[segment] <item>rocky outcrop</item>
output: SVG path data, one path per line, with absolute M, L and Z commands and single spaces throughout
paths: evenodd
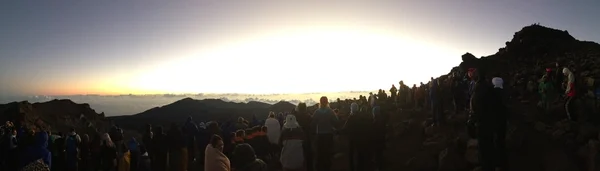
M 97 113 L 91 108 L 89 104 L 79 104 L 75 103 L 70 100 L 54 100 L 46 102 L 32 104 L 26 101 L 9 103 L 0 105 L 0 120 L 7 121 L 13 121 L 16 126 L 25 126 L 29 128 L 41 130 L 61 131 L 66 132 L 70 128 L 75 128 L 82 131 L 93 130 L 97 128 L 103 129 L 102 128 L 107 125 L 103 113 Z

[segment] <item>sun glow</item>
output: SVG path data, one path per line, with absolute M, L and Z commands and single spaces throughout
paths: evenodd
M 410 84 L 425 80 L 434 73 L 440 74 L 438 70 L 414 72 L 418 66 L 423 66 L 433 58 L 424 58 L 424 56 L 440 57 L 448 51 L 431 48 L 431 45 L 416 41 L 410 38 L 376 32 L 368 32 L 352 30 L 334 31 L 305 31 L 280 32 L 244 41 L 240 41 L 216 47 L 195 56 L 172 60 L 139 75 L 131 83 L 131 87 L 136 87 L 139 91 L 178 93 L 196 93 L 200 92 L 223 93 L 285 93 L 326 92 L 360 90 L 370 90 L 397 83 L 401 78 Z M 447 59 L 438 58 L 437 63 L 443 64 Z M 362 81 L 353 81 L 360 78 L 370 78 Z M 448 67 L 442 67 L 439 71 L 447 71 Z

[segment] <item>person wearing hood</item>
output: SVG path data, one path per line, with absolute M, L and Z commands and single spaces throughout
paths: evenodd
M 281 132 L 280 123 L 276 118 L 275 114 L 274 112 L 270 112 L 270 113 L 267 120 L 265 122 L 265 126 L 267 126 L 267 131 L 268 129 L 267 135 L 270 143 L 273 144 L 278 144 Z
M 367 113 L 363 112 L 360 112 L 358 103 L 352 103 L 350 107 L 350 115 L 346 121 L 341 131 L 345 135 L 348 137 L 349 145 L 349 151 L 348 155 L 350 167 L 350 171 L 355 171 L 368 170 L 366 166 L 371 157 L 370 153 L 369 144 L 370 137 L 372 134 L 373 121 L 373 117 Z
M 67 136 L 65 140 L 65 147 L 66 151 L 65 151 L 67 166 L 67 170 L 74 171 L 78 171 L 79 147 L 80 142 L 81 144 L 81 139 L 79 135 L 76 133 L 74 128 L 71 128 L 71 129 Z
M 576 121 L 577 119 L 575 115 L 574 110 L 572 107 L 572 103 L 576 95 L 575 81 L 575 77 L 572 71 L 565 67 L 566 68 L 563 68 L 562 72 L 567 79 L 566 89 L 564 93 L 566 98 L 565 107 L 566 112 L 569 120 Z
M 313 135 L 311 133 L 311 126 L 310 126 L 312 118 L 308 112 L 306 103 L 299 103 L 295 109 L 296 111 L 295 115 L 298 123 L 300 127 L 303 131 L 305 136 L 305 140 L 303 141 L 304 155 L 304 159 L 307 171 L 312 171 L 314 166 L 313 167 L 312 142 L 311 144 Z
M 281 136 L 280 143 L 282 147 L 280 158 L 281 163 L 284 171 L 298 171 L 303 169 L 305 164 L 304 157 L 304 153 L 303 144 L 305 137 L 304 133 L 296 119 L 295 115 L 288 115 L 284 124 Z
M 477 137 L 479 145 L 480 161 L 483 171 L 491 171 L 495 169 L 494 164 L 494 134 L 497 121 L 496 121 L 494 116 L 496 111 L 494 111 L 494 95 L 492 90 L 492 86 L 486 81 L 485 74 L 482 70 L 482 68 L 478 68 L 472 72 L 472 76 L 475 81 L 475 85 L 471 99 L 471 105 L 472 117 L 475 117 L 478 123 L 478 132 Z
M 154 136 L 152 140 L 153 148 L 155 149 L 151 150 L 155 153 L 154 156 L 154 161 L 152 162 L 153 166 L 153 171 L 165 171 L 167 170 L 168 160 L 168 148 L 166 148 L 168 143 L 167 142 L 169 141 L 167 135 L 163 132 L 163 127 L 159 126 L 155 128 L 154 135 Z
M 35 139 L 34 144 L 24 149 L 26 150 L 22 153 L 19 169 L 20 168 L 22 168 L 37 161 L 41 159 L 45 165 L 49 168 L 51 168 L 51 152 L 47 149 L 48 143 L 48 134 L 45 132 L 39 132 L 35 134 Z
M 334 145 L 333 139 L 334 132 L 336 131 L 335 126 L 338 122 L 338 119 L 334 111 L 330 108 L 328 99 L 325 95 L 320 98 L 319 108 L 314 112 L 311 124 L 312 129 L 316 131 L 316 144 L 317 158 L 316 165 L 317 171 L 321 171 L 330 170 L 332 162 L 333 154 L 332 150 Z
M 506 137 L 506 133 L 508 117 L 508 111 L 507 106 L 505 100 L 505 93 L 503 89 L 503 79 L 499 77 L 493 77 L 492 82 L 494 87 L 491 93 L 493 98 L 491 104 L 493 108 L 493 113 L 494 127 L 493 136 L 495 137 L 494 142 L 494 156 L 497 156 L 494 162 L 494 166 L 504 171 L 509 169 L 507 169 Z
M 232 157 L 231 163 L 233 168 L 237 171 L 267 171 L 268 167 L 266 163 L 260 159 L 256 158 L 255 151 L 252 146 L 246 143 L 242 143 L 235 146 Z
M 224 145 L 225 145 L 222 138 L 218 135 L 217 136 L 216 134 L 211 136 L 210 143 L 206 146 L 205 151 L 205 161 L 204 170 L 207 171 L 231 171 L 231 163 L 228 157 L 223 153 Z
M 549 111 L 551 102 L 553 102 L 549 100 L 553 100 L 555 99 L 554 94 L 556 94 L 555 92 L 553 83 L 549 80 L 547 75 L 544 75 L 541 79 L 538 88 L 538 92 L 540 96 L 540 101 L 539 105 L 543 110 L 546 115 Z

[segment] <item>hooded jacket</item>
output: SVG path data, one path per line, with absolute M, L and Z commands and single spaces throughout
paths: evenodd
M 278 120 L 274 118 L 269 118 L 265 121 L 265 125 L 267 128 L 267 136 L 269 140 L 269 142 L 273 144 L 277 144 L 279 141 L 280 136 L 281 132 L 281 126 Z
M 281 143 L 282 147 L 280 161 L 283 167 L 287 169 L 301 169 L 304 165 L 303 143 L 304 139 L 304 133 L 296 120 L 295 116 L 291 115 L 287 115 L 281 137 Z
M 20 167 L 18 168 L 21 168 L 25 166 L 30 163 L 40 159 L 42 159 L 46 165 L 48 165 L 50 169 L 51 167 L 51 152 L 47 149 L 48 143 L 48 134 L 45 132 L 37 132 L 35 138 L 35 143 L 31 146 L 27 148 L 23 154 L 24 154 L 21 158 Z

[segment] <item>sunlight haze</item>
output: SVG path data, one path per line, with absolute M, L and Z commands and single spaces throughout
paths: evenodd
M 470 52 L 479 57 L 495 53 L 514 33 L 524 26 L 539 22 L 545 25 L 567 30 L 578 39 L 598 41 L 600 37 L 594 29 L 600 26 L 599 22 L 590 22 L 598 5 L 569 2 L 573 8 L 562 8 L 566 2 L 526 1 L 489 2 L 471 1 L 342 1 L 229 1 L 133 1 L 9 1 L 0 3 L 0 48 L 0 83 L 0 95 L 149 94 L 180 93 L 246 93 L 251 94 L 368 91 L 389 87 L 403 80 L 410 85 L 428 81 L 430 77 L 445 74 L 461 61 L 460 55 Z

